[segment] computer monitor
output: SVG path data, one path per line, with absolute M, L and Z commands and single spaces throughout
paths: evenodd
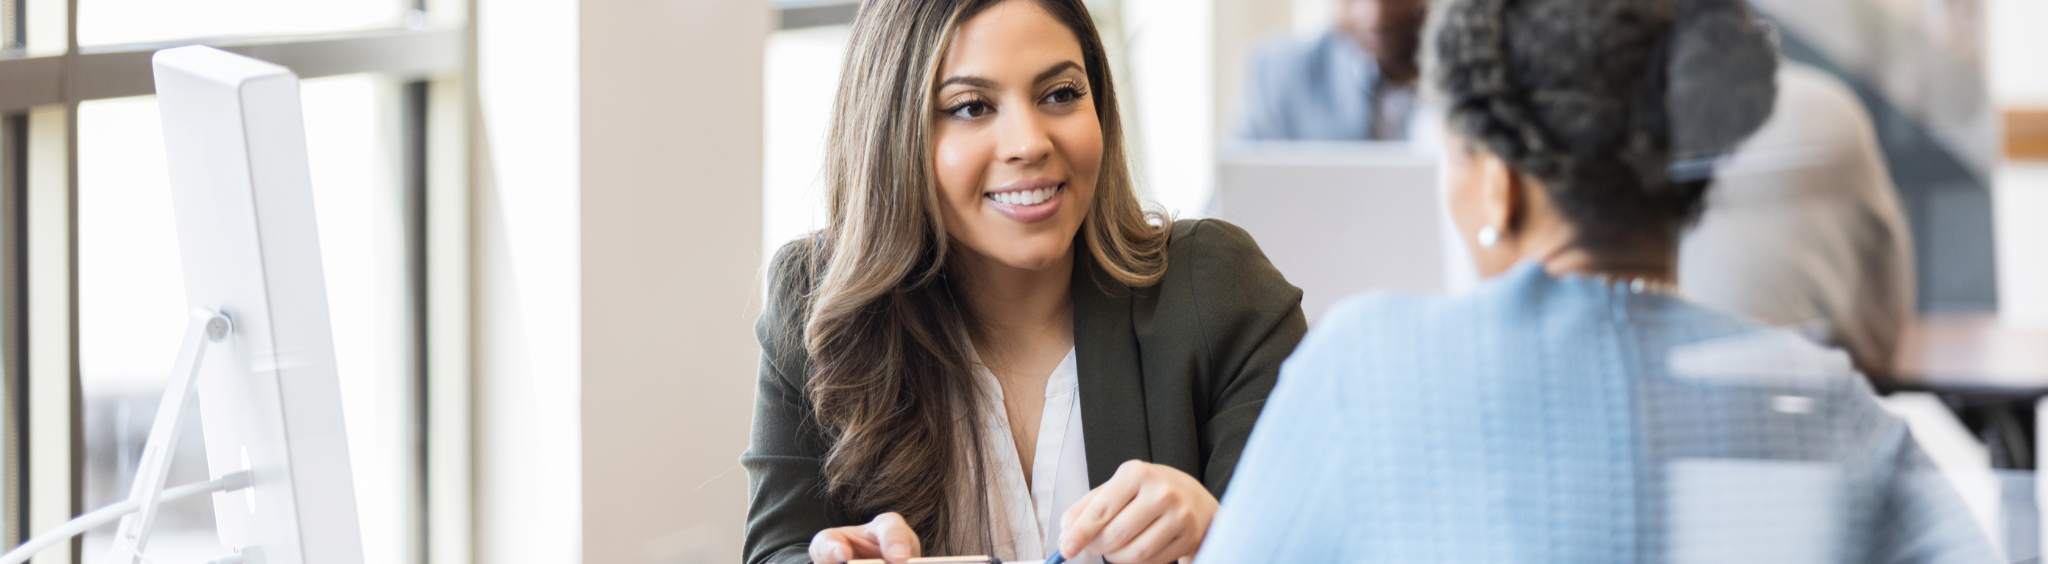
M 1475 276 L 1449 225 L 1438 186 L 1438 157 L 1424 147 L 1398 142 L 1332 142 L 1266 141 L 1231 144 L 1219 152 L 1218 191 L 1212 215 L 1232 222 L 1250 232 L 1274 266 L 1304 292 L 1302 308 L 1311 323 L 1326 309 L 1346 296 L 1370 290 L 1393 290 L 1417 293 L 1442 293 L 1470 285 Z
M 188 302 L 192 307 L 212 310 L 232 321 L 233 333 L 204 356 L 197 380 L 197 396 L 210 476 L 217 478 L 245 469 L 252 487 L 212 496 L 220 542 L 241 551 L 245 562 L 275 564 L 361 564 L 363 557 L 323 275 L 297 77 L 288 68 L 215 49 L 195 46 L 158 51 L 153 59 Z

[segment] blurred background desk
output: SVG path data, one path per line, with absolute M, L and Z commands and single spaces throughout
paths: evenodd
M 1924 316 L 1904 334 L 1898 349 L 1893 371 L 1879 379 L 1880 385 L 1891 388 L 1943 391 L 1983 391 L 2035 396 L 2048 395 L 2048 328 L 2017 327 L 2001 322 L 1994 313 L 1936 314 Z
M 2007 469 L 2036 469 L 2036 403 L 2048 395 L 2048 328 L 2013 326 L 1988 313 L 1927 314 L 1908 329 L 1897 349 L 1893 368 L 1889 374 L 1871 374 L 1873 383 L 1882 393 L 1927 392 L 1937 395 L 1990 451 L 1992 467 Z

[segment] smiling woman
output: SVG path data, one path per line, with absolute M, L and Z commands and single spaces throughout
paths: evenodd
M 1216 221 L 1174 223 L 1141 207 L 1132 185 L 1108 62 L 1090 16 L 1079 0 L 879 0 L 863 3 L 854 25 L 827 141 L 828 226 L 783 247 L 771 268 L 768 307 L 756 329 L 764 350 L 751 448 L 741 459 L 752 477 L 746 551 L 750 562 L 835 562 L 878 557 L 896 563 L 921 554 L 990 554 L 1008 560 L 1042 558 L 1056 550 L 1072 558 L 1164 563 L 1194 554 L 1279 366 L 1305 330 L 1297 289 L 1288 285 L 1241 229 Z

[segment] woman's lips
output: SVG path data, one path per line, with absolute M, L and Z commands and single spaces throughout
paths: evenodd
M 1042 183 L 1032 182 L 1012 184 L 999 191 L 984 194 L 984 200 L 999 213 L 1015 221 L 1022 223 L 1033 223 L 1047 219 L 1056 214 L 1063 202 L 1066 191 L 1066 183 Z M 1053 191 L 1050 196 L 1035 204 L 1007 203 L 1000 201 L 998 197 L 1016 200 L 1029 201 L 1036 198 L 1027 195 L 1031 190 L 1049 188 Z

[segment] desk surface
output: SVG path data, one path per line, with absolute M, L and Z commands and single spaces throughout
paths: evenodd
M 1892 373 L 1878 379 L 1880 384 L 1909 388 L 1946 389 L 2003 389 L 2048 393 L 2048 328 L 2016 327 L 2001 323 L 1994 314 L 1946 314 L 1924 316 L 1904 333 L 1899 345 Z

